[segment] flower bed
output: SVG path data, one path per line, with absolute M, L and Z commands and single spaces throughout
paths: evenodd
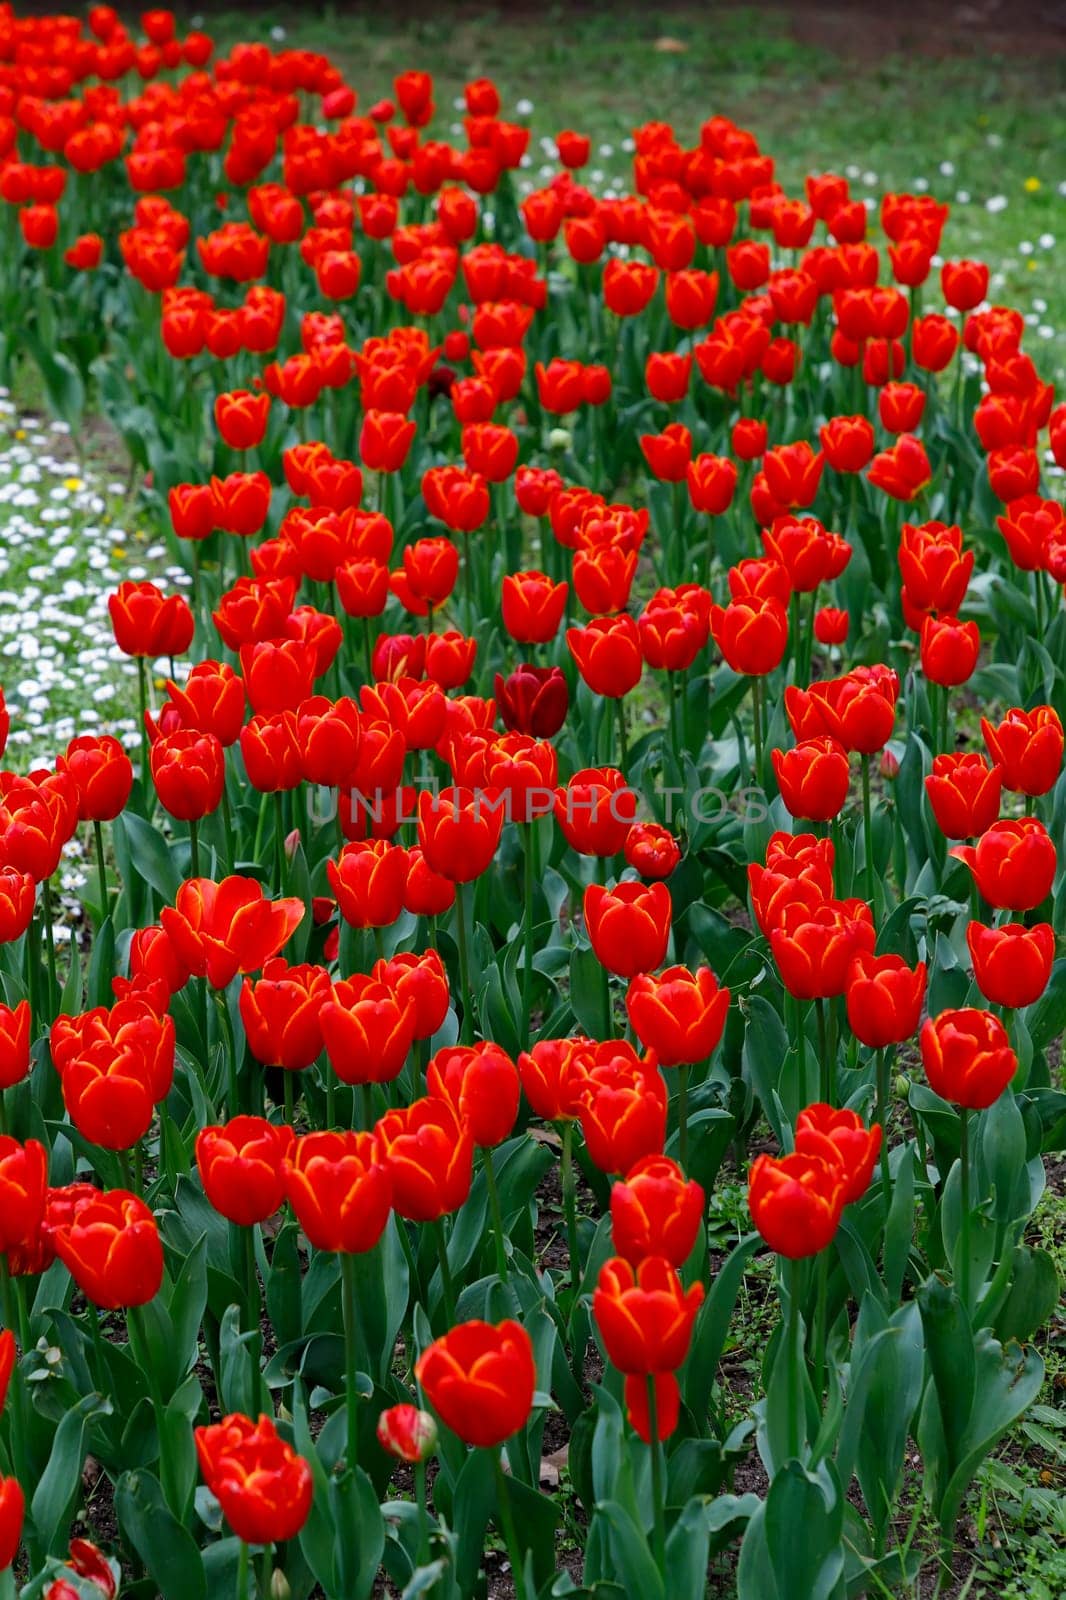
M 1066 1020 L 1062 894 L 1065 512 L 1050 490 L 1066 461 L 1066 414 L 1023 347 L 1023 318 L 987 301 L 988 268 L 939 256 L 949 210 L 926 195 L 886 194 L 875 212 L 828 172 L 787 196 L 754 134 L 712 115 L 688 148 L 660 121 L 636 129 L 632 193 L 606 198 L 582 184 L 589 140 L 561 131 L 556 176 L 524 194 L 514 180 L 529 141 L 485 78 L 468 84 L 462 145 L 435 138 L 432 77 L 410 70 L 367 112 L 326 56 L 253 42 L 220 54 L 154 11 L 135 35 L 99 6 L 87 19 L 0 16 L 1 322 L 78 441 L 88 408 L 102 408 L 142 471 L 169 585 L 132 575 L 108 597 L 115 648 L 136 672 L 140 716 L 126 745 L 100 726 L 110 673 L 54 766 L 0 774 L 0 1250 L 2 1254 L 0 1596 L 341 1596 L 505 1593 L 486 1543 L 503 1541 L 513 1593 L 700 1597 L 723 1560 L 740 1600 L 826 1600 L 947 1582 L 959 1512 L 980 1465 L 1039 1394 L 1044 1368 L 1029 1339 L 1055 1312 L 1061 1285 L 1028 1228 L 1066 1127 L 1058 1048 Z M 777 1297 L 755 1397 L 739 1414 L 721 1373 L 740 1296 L 756 1280 Z M 78 520 L 56 559 L 108 570 L 106 504 L 71 476 Z M 92 854 L 78 935 L 56 952 L 56 873 L 76 836 Z M 740 1184 L 748 1215 L 723 1252 L 715 1205 Z M 911 1525 L 906 1455 L 918 1453 L 931 1542 Z M 11 694 L 14 748 L 34 736 L 34 681 Z M 581 1566 L 559 1570 L 554 1549 L 565 1518 L 585 1539 Z

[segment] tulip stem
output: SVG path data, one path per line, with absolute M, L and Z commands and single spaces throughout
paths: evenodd
M 239 1544 L 239 1556 L 237 1580 L 237 1600 L 249 1600 L 250 1592 L 250 1576 L 251 1572 L 250 1549 L 245 1541 L 241 1540 Z
M 581 1265 L 577 1223 L 576 1196 L 576 1177 L 573 1158 L 573 1143 L 574 1123 L 571 1118 L 563 1122 L 561 1141 L 561 1171 L 560 1176 L 565 1222 L 567 1235 L 571 1285 L 575 1302 L 581 1279 Z
M 197 879 L 201 876 L 200 869 L 199 842 L 199 825 L 197 819 L 191 819 L 189 823 L 191 877 Z
M 429 1522 L 426 1499 L 426 1460 L 420 1459 L 414 1463 L 415 1496 L 418 1524 L 418 1545 L 417 1566 L 422 1567 L 428 1564 L 431 1552 Z
M 94 1354 L 101 1386 L 100 1393 L 108 1393 L 111 1387 L 111 1381 L 97 1307 L 93 1301 L 87 1299 L 87 1313 Z
M 788 1390 L 789 1458 L 799 1460 L 802 1446 L 802 1376 L 803 1354 L 801 1340 L 799 1311 L 800 1289 L 800 1262 L 792 1258 L 787 1265 L 788 1310 L 786 1330 L 788 1345 Z
M 662 1449 L 659 1437 L 657 1400 L 654 1373 L 646 1376 L 648 1407 L 649 1443 L 651 1465 L 655 1561 L 661 1573 L 665 1570 L 665 1528 Z
M 1036 637 L 1039 641 L 1043 639 L 1045 623 L 1044 622 L 1045 600 L 1043 576 L 1041 570 L 1037 569 L 1033 573 L 1035 602 L 1036 630 Z
M 492 1219 L 495 1248 L 496 1268 L 497 1274 L 504 1284 L 508 1281 L 508 1265 L 504 1242 L 503 1216 L 497 1183 L 493 1165 L 491 1150 L 486 1149 L 482 1153 L 484 1169 Z
M 618 729 L 619 751 L 619 768 L 624 775 L 628 766 L 629 759 L 624 698 L 618 695 L 615 700 Z
M 373 685 L 374 679 L 372 660 L 372 645 L 369 618 L 365 617 L 362 620 L 362 628 L 364 655 L 364 664 L 366 681 L 367 685 Z
M 457 933 L 463 1008 L 461 1031 L 461 1043 L 472 1044 L 474 1020 L 472 988 L 470 974 L 466 921 L 466 884 L 457 882 L 455 907 L 456 911 Z
M 255 1335 L 259 1334 L 260 1310 L 261 1304 L 255 1246 L 255 1225 L 241 1229 L 245 1266 L 245 1283 L 247 1298 L 246 1314 L 249 1333 L 253 1335 L 248 1344 L 251 1373 L 250 1406 L 252 1416 L 258 1415 L 260 1400 L 260 1377 L 259 1352 Z
M 44 923 L 49 989 L 49 1016 L 54 1019 L 60 1002 L 60 994 L 57 977 L 53 921 L 54 917 L 51 884 L 51 877 L 45 877 L 42 882 L 42 915 Z
M 753 709 L 753 734 L 754 760 L 753 781 L 757 787 L 762 783 L 763 758 L 762 684 L 759 677 L 753 676 L 751 680 Z
M 275 790 L 274 795 L 275 823 L 274 836 L 274 845 L 276 884 L 276 891 L 280 896 L 284 891 L 284 806 L 282 790 Z
M 668 670 L 667 677 L 669 696 L 669 727 L 671 747 L 678 769 L 682 771 L 681 762 L 680 720 L 678 707 L 680 680 L 679 674 Z
M 876 1091 L 877 1097 L 876 1120 L 880 1125 L 882 1134 L 880 1157 L 882 1184 L 886 1208 L 890 1202 L 891 1183 L 889 1165 L 888 1132 L 890 1065 L 888 1053 L 883 1047 L 876 1051 Z
M 796 1032 L 797 1056 L 797 1080 L 799 1107 L 801 1108 L 808 1103 L 807 1082 L 806 1045 L 805 1019 L 803 1003 L 799 998 L 794 998 L 794 1024 Z
M 828 1249 L 821 1249 L 816 1260 L 816 1303 L 814 1349 L 815 1359 L 815 1395 L 819 1410 L 822 1403 L 826 1364 L 827 1308 L 828 1274 L 829 1266 Z
M 866 896 L 872 912 L 874 908 L 875 882 L 875 868 L 873 844 L 870 763 L 871 759 L 869 753 L 862 753 L 861 759 L 863 820 L 866 878 Z
M 27 1395 L 20 1363 L 28 1347 L 28 1332 L 26 1328 L 25 1307 L 17 1292 L 10 1272 L 6 1253 L 0 1251 L 0 1291 L 2 1295 L 4 1326 L 18 1338 L 19 1349 L 9 1382 L 10 1416 L 9 1445 L 14 1476 L 23 1484 L 29 1484 L 28 1467 L 25 1459 L 26 1441 L 26 1411 Z M 31 1569 L 35 1567 L 38 1556 L 34 1541 L 32 1546 L 28 1541 L 27 1548 Z
M 535 876 L 536 820 L 531 820 L 524 827 L 524 958 L 522 992 L 523 1042 L 525 1050 L 530 1048 L 531 1032 L 530 1006 L 531 1002 L 534 951 L 533 946 L 534 917 L 533 910 Z
M 23 953 L 26 990 L 29 1001 L 32 1018 L 35 1024 L 40 1018 L 40 1005 L 38 989 L 39 955 L 39 944 L 35 937 L 36 927 L 35 922 L 23 936 Z
M 355 1266 L 354 1255 L 342 1251 L 340 1260 L 342 1285 L 343 1317 L 346 1354 L 346 1424 L 347 1428 L 346 1469 L 350 1474 L 356 1470 L 358 1457 L 357 1324 Z
M 221 805 L 223 824 L 223 831 L 225 843 L 223 854 L 225 864 L 232 873 L 236 864 L 235 835 L 233 825 L 231 807 L 226 783 L 224 778 L 221 795 Z
M 824 1000 L 819 996 L 814 1002 L 816 1017 L 818 1042 L 820 1094 L 823 1104 L 832 1104 L 833 1077 L 829 1054 L 828 1032 L 826 1020 Z
M 147 665 L 145 656 L 137 656 L 138 677 L 140 738 L 141 742 L 141 783 L 146 813 L 150 818 L 152 809 L 151 798 L 148 731 L 146 722 L 148 706 Z
M 521 1554 L 519 1549 L 507 1482 L 502 1466 L 502 1460 L 499 1454 L 494 1453 L 497 1485 L 497 1498 L 500 1523 L 511 1564 L 516 1600 L 526 1600 L 526 1593 L 521 1564 Z
M 227 1060 L 228 1089 L 230 1104 L 228 1113 L 231 1118 L 241 1111 L 241 1088 L 235 1039 L 226 1001 L 222 990 L 213 990 L 214 997 L 220 1021 L 220 1033 L 223 1037 Z M 208 991 L 208 979 L 202 980 L 203 1003 L 203 1025 L 205 1044 L 205 1063 L 209 1060 L 207 995 Z
M 109 901 L 105 855 L 102 825 L 99 820 L 94 820 L 93 824 L 100 899 L 101 922 L 106 920 L 109 910 Z
M 607 967 L 601 963 L 602 1002 L 603 1016 L 603 1040 L 610 1039 L 612 1035 L 613 1017 L 610 983 L 610 975 Z
M 472 553 L 470 535 L 465 533 L 463 555 L 464 591 L 466 606 L 468 631 L 472 634 L 475 632 L 476 616 L 473 588 Z
M 433 1224 L 433 1229 L 436 1243 L 446 1318 L 448 1329 L 455 1323 L 455 1306 L 454 1287 L 447 1252 L 447 1245 L 442 1218 L 438 1218 Z
M 185 1509 L 182 1496 L 174 1479 L 172 1455 L 166 1444 L 165 1409 L 154 1366 L 143 1305 L 128 1307 L 128 1333 L 132 1354 L 136 1364 L 144 1373 L 154 1413 L 159 1451 L 160 1477 L 164 1501 L 179 1521 L 184 1521 Z
M 273 1544 L 266 1544 L 263 1549 L 261 1559 L 260 1584 L 260 1592 L 263 1600 L 270 1600 L 273 1571 Z
M 959 1245 L 960 1255 L 958 1274 L 958 1292 L 964 1311 L 969 1312 L 970 1290 L 970 1169 L 969 1128 L 970 1110 L 966 1107 L 960 1107 L 960 1196 L 961 1208 Z
M 688 1167 L 688 1085 L 690 1069 L 688 1064 L 681 1064 L 678 1069 L 678 1124 L 680 1165 L 687 1175 Z

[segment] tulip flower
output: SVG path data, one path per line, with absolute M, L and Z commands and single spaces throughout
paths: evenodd
M 931 771 L 925 780 L 925 787 L 937 826 L 946 837 L 955 839 L 972 838 L 985 833 L 999 818 L 1003 776 L 1002 766 L 990 765 L 979 752 L 943 753 L 934 757 Z
M 627 785 L 623 774 L 615 768 L 587 768 L 576 772 L 565 787 L 556 790 L 554 808 L 556 820 L 569 846 L 581 854 L 608 858 L 623 851 L 628 832 L 635 822 L 638 796 Z
M 443 1024 L 449 1008 L 449 988 L 447 975 L 439 953 L 434 948 L 420 952 L 399 952 L 389 960 L 382 958 L 376 962 L 371 975 L 375 981 L 385 984 L 410 1016 L 416 1041 L 431 1038 Z
M 44 1213 L 47 1177 L 47 1153 L 38 1140 L 30 1139 L 24 1145 L 8 1135 L 0 1135 L 0 1252 L 20 1249 L 33 1241 L 38 1233 Z
M 696 1315 L 705 1295 L 699 1282 L 684 1290 L 673 1265 L 663 1256 L 647 1256 L 635 1267 L 620 1257 L 603 1263 L 593 1297 L 593 1314 L 610 1362 L 625 1374 L 642 1376 L 677 1371 L 687 1357 Z
M 855 955 L 848 970 L 845 990 L 848 1021 L 857 1038 L 870 1048 L 878 1050 L 900 1043 L 913 1036 L 917 1029 L 926 988 L 926 967 L 924 962 L 911 969 L 901 957 L 894 955 L 876 956 L 870 951 L 862 950 Z
M 31 1010 L 29 1000 L 22 1000 L 13 1008 L 0 1004 L 0 1091 L 14 1087 L 29 1075 L 31 1063 L 30 1054 Z
M 323 1048 L 321 1008 L 332 995 L 330 980 L 324 968 L 311 965 L 290 966 L 282 957 L 273 957 L 265 962 L 259 979 L 246 978 L 240 994 L 240 1013 L 251 1053 L 261 1063 L 290 1071 L 303 1071 L 315 1061 Z
M 980 634 L 976 622 L 961 622 L 956 617 L 941 614 L 924 618 L 921 631 L 920 652 L 922 668 L 929 681 L 945 688 L 954 687 L 966 682 L 975 669 L 980 648 Z
M 283 1203 L 286 1191 L 283 1164 L 292 1146 L 293 1134 L 291 1127 L 272 1124 L 260 1117 L 243 1115 L 232 1118 L 227 1124 L 206 1127 L 197 1134 L 195 1153 L 198 1171 L 208 1200 L 220 1214 L 239 1226 L 252 1227 L 273 1215 Z
M 1015 1008 L 1031 1005 L 1044 993 L 1050 979 L 1055 952 L 1055 935 L 1051 924 L 1043 923 L 1029 927 L 1019 923 L 1001 924 L 993 928 L 971 920 L 967 928 L 967 940 L 977 985 L 985 999 L 992 1004 Z
M 807 1155 L 797 1151 L 779 1158 L 763 1155 L 758 1156 L 750 1169 L 748 1196 L 749 1208 L 757 1230 L 776 1253 L 790 1260 L 800 1259 L 823 1251 L 835 1236 L 844 1204 L 846 1177 L 839 1160 L 828 1161 L 819 1155 Z
M 981 1110 L 992 1104 L 1012 1079 L 1017 1068 L 1017 1059 L 1002 1023 L 989 1011 L 972 1008 L 945 1011 L 927 1019 L 921 1031 L 920 1040 L 923 1064 L 931 1087 L 940 1096 L 966 1109 Z
M 1020 911 L 1032 910 L 1050 893 L 1057 865 L 1056 849 L 1044 825 L 1037 818 L 1026 817 L 1018 819 L 999 819 L 982 833 L 976 846 L 956 846 L 949 853 L 964 861 L 971 871 L 979 893 L 992 907 Z
M 25 1497 L 19 1481 L 15 1476 L 1 1476 L 0 1481 L 0 1574 L 6 1572 L 14 1563 L 20 1543 L 25 1509 Z
M 437 1427 L 432 1415 L 410 1404 L 398 1404 L 382 1412 L 376 1426 L 376 1434 L 381 1447 L 397 1459 L 414 1464 L 424 1463 L 434 1450 L 437 1438 Z
M 981 720 L 982 733 L 990 759 L 1001 770 L 1003 784 L 1010 790 L 1030 796 L 1043 795 L 1052 789 L 1062 769 L 1064 742 L 1063 727 L 1057 712 L 1049 705 L 1042 705 L 1027 712 L 1019 708 L 1012 708 L 997 725 L 985 718 Z
M 441 1420 L 466 1443 L 482 1448 L 495 1448 L 525 1425 L 532 1409 L 536 1380 L 532 1343 L 524 1329 L 512 1320 L 496 1325 L 475 1321 L 460 1324 L 424 1350 L 416 1365 L 416 1377 Z
M 525 1426 L 532 1410 L 536 1386 L 536 1372 L 532 1342 L 522 1325 L 509 1319 L 495 1325 L 474 1319 L 458 1325 L 424 1349 L 415 1366 L 415 1376 L 440 1419 L 466 1443 L 495 1452 L 513 1434 Z M 521 1572 L 510 1490 L 496 1454 L 496 1504 L 515 1573 Z M 517 1593 L 524 1596 L 524 1586 L 519 1582 Z
M 806 820 L 824 822 L 838 815 L 846 802 L 850 781 L 850 773 L 847 752 L 837 739 L 824 735 L 799 741 L 791 751 L 771 749 L 771 760 L 783 803 L 792 816 Z
M 585 1078 L 579 1116 L 590 1159 L 603 1173 L 626 1173 L 644 1156 L 662 1153 L 666 1133 L 667 1101 L 666 1086 L 653 1055 L 639 1057 L 627 1042 L 608 1040 L 591 1047 L 585 1065 Z
M 382 1144 L 392 1180 L 394 1207 L 398 1214 L 414 1221 L 432 1222 L 458 1209 L 467 1199 L 472 1179 L 473 1141 L 469 1131 L 449 1101 L 427 1095 L 401 1110 L 390 1110 L 377 1124 L 377 1135 Z
M 235 1534 L 246 1545 L 268 1545 L 297 1537 L 307 1519 L 313 1498 L 313 1480 L 309 1464 L 280 1438 L 273 1420 L 263 1414 L 256 1423 L 241 1414 L 230 1414 L 217 1423 L 194 1429 L 197 1455 L 203 1477 Z
M 636 1268 L 648 1256 L 664 1256 L 675 1268 L 681 1268 L 691 1252 L 702 1222 L 704 1195 L 702 1187 L 694 1181 L 685 1179 L 682 1169 L 666 1156 L 651 1155 L 639 1160 L 623 1181 L 615 1184 L 611 1191 L 612 1238 L 616 1251 Z
M 585 926 L 596 958 L 607 971 L 628 978 L 647 972 L 661 965 L 667 950 L 671 919 L 671 897 L 664 884 L 656 883 L 647 886 L 623 881 L 611 889 L 593 884 L 587 887 L 584 898 Z
M 635 824 L 627 830 L 623 851 L 627 865 L 635 869 L 642 877 L 652 879 L 665 879 L 671 875 L 681 860 L 681 848 L 673 834 L 661 824 L 645 822 Z
M 153 1299 L 161 1284 L 163 1271 L 162 1247 L 153 1213 L 138 1196 L 120 1189 L 101 1192 L 77 1207 L 71 1219 L 53 1229 L 56 1251 L 83 1294 L 101 1309 L 136 1308 Z
M 660 1065 L 664 1067 L 695 1065 L 708 1059 L 717 1046 L 724 1029 L 730 990 L 720 987 L 711 969 L 701 967 L 694 972 L 683 966 L 673 966 L 657 976 L 642 972 L 631 979 L 626 998 L 627 1011 L 634 1030 L 646 1048 L 653 1050 Z
M 587 1073 L 594 1042 L 582 1036 L 562 1039 L 542 1039 L 534 1043 L 530 1051 L 520 1053 L 517 1063 L 522 1089 L 534 1113 L 547 1121 L 565 1122 L 579 1117 L 587 1085 Z
M 849 1205 L 862 1197 L 868 1187 L 883 1139 L 883 1127 L 877 1124 L 868 1129 L 855 1111 L 844 1109 L 838 1110 L 822 1103 L 805 1106 L 796 1120 L 795 1150 L 798 1155 L 819 1157 L 830 1165 L 835 1161 L 839 1163 L 843 1176 L 843 1206 Z
M 366 1121 L 369 1126 L 370 1084 L 391 1082 L 402 1070 L 414 1038 L 414 1015 L 412 1002 L 386 984 L 372 977 L 355 974 L 352 978 L 338 981 L 321 1007 L 320 1021 L 325 1048 L 334 1072 L 341 1081 L 362 1086 Z
M 182 883 L 173 908 L 164 907 L 160 922 L 191 974 L 206 977 L 213 988 L 223 989 L 236 974 L 257 971 L 284 946 L 304 916 L 304 902 L 294 898 L 269 901 L 255 879 L 232 876 L 218 882 L 198 877 Z

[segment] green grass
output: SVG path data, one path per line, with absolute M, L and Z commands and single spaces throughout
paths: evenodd
M 640 121 L 669 118 L 682 140 L 694 142 L 706 117 L 721 112 L 750 128 L 777 161 L 779 180 L 796 193 L 808 171 L 851 169 L 853 191 L 865 197 L 923 184 L 953 207 L 943 242 L 946 255 L 978 254 L 989 261 L 994 271 L 992 298 L 1015 304 L 1034 317 L 1027 346 L 1048 379 L 1066 374 L 1066 280 L 1059 265 L 1058 238 L 1066 233 L 1066 166 L 1061 135 L 1066 62 L 1051 49 L 1041 57 L 874 55 L 860 60 L 796 40 L 788 13 L 760 7 L 666 6 L 645 8 L 623 3 L 518 9 L 445 5 L 430 16 L 402 6 L 324 8 L 311 14 L 280 6 L 250 13 L 213 12 L 209 23 L 221 44 L 283 27 L 288 43 L 324 50 L 343 67 L 365 107 L 390 90 L 393 75 L 411 65 L 431 69 L 436 80 L 437 131 L 460 121 L 453 103 L 470 77 L 489 74 L 501 88 L 504 115 L 514 117 L 521 101 L 532 102 L 532 179 L 545 159 L 537 141 L 569 126 L 588 132 L 595 141 L 589 171 L 626 182 L 631 166 L 621 143 Z M 683 50 L 656 49 L 661 40 L 674 40 Z

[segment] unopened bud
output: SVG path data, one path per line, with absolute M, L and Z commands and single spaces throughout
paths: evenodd
M 284 847 L 286 858 L 290 863 L 294 858 L 301 841 L 300 833 L 298 829 L 293 829 L 286 837 L 284 843 Z
M 572 443 L 572 436 L 568 429 L 555 428 L 549 431 L 548 440 L 548 445 L 551 450 L 563 451 L 569 449 Z
M 269 1588 L 270 1600 L 291 1600 L 291 1587 L 283 1570 L 279 1566 L 272 1571 Z
M 437 1426 L 431 1414 L 411 1404 L 399 1404 L 381 1413 L 377 1426 L 377 1437 L 383 1448 L 397 1458 L 411 1463 L 425 1460 L 434 1450 L 437 1438 Z
M 899 774 L 899 761 L 887 746 L 882 752 L 879 764 L 880 775 L 887 780 L 894 780 Z

